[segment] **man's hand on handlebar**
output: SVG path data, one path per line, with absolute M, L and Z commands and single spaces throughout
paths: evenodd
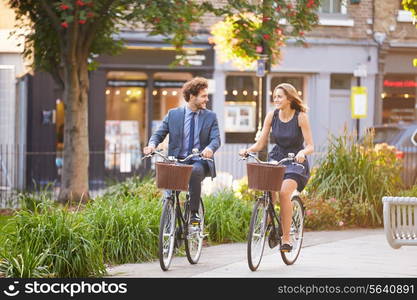
M 204 158 L 212 158 L 213 156 L 213 151 L 211 149 L 207 148 L 206 148 L 202 151 L 201 156 Z
M 144 155 L 148 155 L 154 152 L 155 152 L 156 148 L 152 146 L 148 146 L 144 148 L 143 151 Z

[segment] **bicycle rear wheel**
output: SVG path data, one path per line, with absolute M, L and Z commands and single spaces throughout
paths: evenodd
M 299 255 L 301 248 L 303 240 L 304 218 L 304 207 L 301 200 L 298 196 L 294 196 L 291 201 L 292 201 L 293 211 L 292 221 L 290 231 L 290 237 L 293 247 L 292 251 L 286 252 L 281 252 L 281 256 L 285 264 L 292 265 L 297 259 Z
M 185 236 L 185 249 L 187 258 L 190 264 L 197 264 L 201 255 L 203 243 L 204 235 L 203 236 L 204 228 L 204 207 L 203 203 L 200 198 L 199 212 L 198 213 L 201 220 L 199 226 L 194 226 L 189 224 L 190 213 L 189 204 L 187 204 L 186 215 L 186 222 L 185 227 L 186 225 Z
M 175 241 L 176 214 L 175 211 L 175 200 L 172 198 L 165 198 L 164 201 L 162 213 L 160 221 L 159 236 L 159 259 L 162 270 L 166 271 L 169 269 L 173 256 Z
M 256 202 L 254 206 L 251 218 L 249 232 L 248 236 L 247 251 L 247 256 L 249 268 L 253 271 L 256 271 L 261 261 L 265 245 L 266 238 L 267 226 L 268 205 L 266 199 L 260 197 Z

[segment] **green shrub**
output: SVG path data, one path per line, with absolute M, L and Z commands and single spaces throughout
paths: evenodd
M 139 262 L 148 261 L 157 257 L 158 243 L 159 220 L 161 213 L 160 195 L 156 187 L 148 182 L 142 184 L 133 180 L 126 183 L 120 184 L 110 192 L 100 197 L 89 203 L 83 213 L 86 220 L 88 220 L 94 239 L 99 242 L 106 262 L 118 264 L 132 262 Z M 129 185 L 133 189 L 128 189 Z
M 161 194 L 152 179 L 132 178 L 113 186 L 103 195 L 78 208 L 69 208 L 58 205 L 45 194 L 40 196 L 25 194 L 26 199 L 42 199 L 19 211 L 10 220 L 11 231 L 4 238 L 4 247 L 0 249 L 0 271 L 6 277 L 78 277 L 101 276 L 106 273 L 104 263 L 117 264 L 149 261 L 157 258 L 158 248 L 159 221 L 161 213 Z M 206 212 L 206 229 L 209 233 L 209 240 L 215 243 L 245 241 L 247 234 L 253 201 L 246 201 L 236 198 L 232 190 L 228 190 L 204 198 Z
M 12 256 L 19 259 L 19 264 L 28 270 L 20 270 L 20 268 L 16 267 L 21 274 L 35 274 L 39 268 L 47 267 L 48 273 L 58 277 L 76 277 L 99 276 L 103 275 L 105 271 L 102 252 L 97 243 L 93 238 L 89 225 L 85 221 L 77 212 L 71 212 L 65 208 L 60 208 L 50 207 L 50 210 L 44 209 L 39 213 L 35 208 L 35 212 L 31 212 L 26 210 L 19 211 L 12 220 L 16 229 L 14 233 L 9 235 L 6 241 L 7 251 L 11 251 Z M 3 253 L 3 257 L 10 257 L 8 253 Z M 8 259 L 10 265 L 10 259 Z
M 226 190 L 215 195 L 206 196 L 204 200 L 206 219 L 206 229 L 209 234 L 209 241 L 220 243 L 225 242 L 239 242 L 246 241 L 247 233 L 248 231 L 253 202 L 243 201 L 235 197 L 235 196 L 232 190 Z
M 35 209 L 39 209 L 45 206 L 49 207 L 55 203 L 51 200 L 53 197 L 52 184 L 48 184 L 43 187 L 40 187 L 37 192 L 23 192 L 18 194 L 18 198 L 21 208 L 26 210 L 35 211 Z M 35 182 L 35 191 L 37 188 Z
M 306 188 L 308 198 L 317 199 L 328 199 L 333 198 L 337 199 L 335 208 L 339 219 L 347 225 L 371 226 L 382 224 L 382 197 L 388 195 L 394 195 L 399 189 L 401 185 L 401 180 L 400 176 L 401 164 L 395 156 L 395 148 L 384 144 L 372 145 L 372 134 L 368 134 L 363 145 L 356 144 L 354 136 L 346 134 L 339 137 L 330 139 L 327 153 L 319 163 L 319 167 L 313 170 L 311 178 Z
M 307 197 L 304 202 L 306 215 L 305 222 L 305 227 L 309 229 L 322 230 L 335 227 L 340 224 L 339 216 L 335 198 L 328 199 L 316 198 L 311 198 Z
M 49 255 L 50 255 L 48 249 L 45 250 L 41 249 L 41 246 L 36 239 L 23 242 L 20 251 L 16 251 L 16 249 L 8 249 L 8 251 L 0 251 L 0 271 L 5 277 L 26 278 L 43 278 L 51 276 L 50 269 L 47 265 L 46 261 Z

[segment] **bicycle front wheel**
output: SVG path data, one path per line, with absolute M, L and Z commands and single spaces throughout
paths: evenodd
M 160 221 L 159 238 L 159 255 L 160 265 L 163 271 L 167 271 L 168 270 L 172 260 L 175 242 L 175 227 L 176 223 L 175 210 L 175 203 L 174 199 L 170 198 L 166 198 L 164 201 L 162 213 Z
M 199 212 L 198 213 L 201 220 L 199 226 L 194 226 L 189 224 L 190 212 L 188 207 L 186 215 L 187 220 L 186 225 L 187 227 L 185 233 L 185 249 L 188 261 L 192 264 L 197 264 L 201 255 L 203 243 L 204 236 L 203 231 L 204 233 L 204 207 L 203 203 L 200 198 Z
M 258 199 L 255 204 L 253 210 L 251 218 L 249 232 L 248 236 L 247 253 L 248 263 L 249 267 L 252 271 L 256 271 L 261 261 L 265 245 L 266 236 L 267 228 L 267 218 L 268 212 L 267 207 L 268 207 L 266 199 Z
M 303 240 L 304 218 L 304 207 L 301 200 L 298 196 L 294 196 L 291 201 L 292 201 L 293 213 L 291 226 L 290 231 L 290 237 L 293 247 L 292 251 L 286 252 L 281 252 L 281 256 L 285 264 L 290 265 L 294 264 L 298 257 L 300 252 Z

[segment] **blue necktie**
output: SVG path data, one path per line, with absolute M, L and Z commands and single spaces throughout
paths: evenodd
M 192 152 L 194 145 L 194 137 L 195 121 L 195 117 L 196 113 L 194 112 L 192 112 L 192 116 L 191 120 L 190 129 L 188 150 L 188 154 L 189 156 Z

